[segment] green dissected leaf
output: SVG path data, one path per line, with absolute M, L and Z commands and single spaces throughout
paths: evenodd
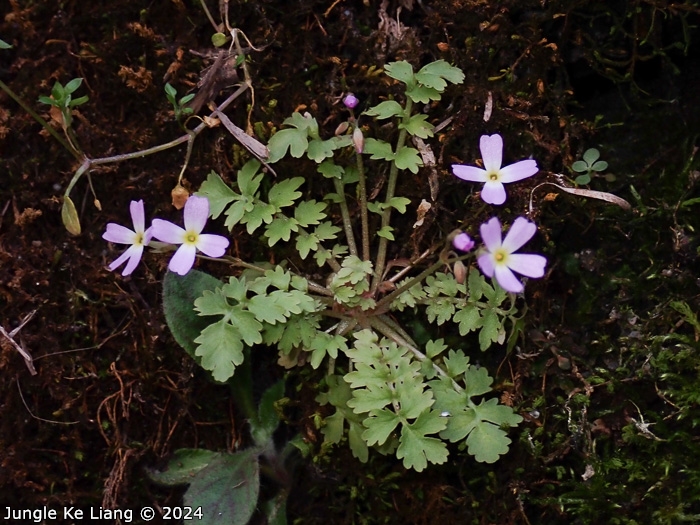
M 237 180 L 238 188 L 242 195 L 249 197 L 254 197 L 259 188 L 260 183 L 263 177 L 263 174 L 258 174 L 258 170 L 260 166 L 259 160 L 250 160 L 238 171 Z
M 483 323 L 479 309 L 471 304 L 467 304 L 458 311 L 453 317 L 453 321 L 459 325 L 459 334 L 462 336 L 481 327 Z
M 333 152 L 336 148 L 336 142 L 332 139 L 326 140 L 314 139 L 309 142 L 307 150 L 307 155 L 309 159 L 319 163 L 328 158 L 333 156 Z
M 319 324 L 319 320 L 318 315 L 303 314 L 290 317 L 287 322 L 283 324 L 284 330 L 278 342 L 278 349 L 284 353 L 289 353 L 295 348 L 299 347 L 303 348 L 310 348 L 318 332 Z
M 384 203 L 377 201 L 373 201 L 375 202 L 368 202 L 367 204 L 367 208 L 371 213 L 375 213 L 380 215 L 384 213 L 383 212 L 386 206 Z
M 247 304 L 248 310 L 254 314 L 257 320 L 271 324 L 281 323 L 285 322 L 289 313 L 286 307 L 277 301 L 273 295 L 255 295 Z
M 183 498 L 184 505 L 194 508 L 201 508 L 203 513 L 202 519 L 197 522 L 203 525 L 217 525 L 223 523 L 234 525 L 246 525 L 250 520 L 257 507 L 260 487 L 258 452 L 254 449 L 246 449 L 232 454 L 222 454 L 212 460 L 210 464 L 193 478 L 188 489 Z
M 255 203 L 253 209 L 243 216 L 240 222 L 247 225 L 246 228 L 248 234 L 252 234 L 259 227 L 264 223 L 269 225 L 272 221 L 275 213 L 275 207 L 272 205 L 263 203 L 259 201 Z
M 213 460 L 221 455 L 220 453 L 203 449 L 178 449 L 174 453 L 172 458 L 166 467 L 163 471 L 158 471 L 146 469 L 147 474 L 150 479 L 156 483 L 166 486 L 175 486 L 189 484 L 195 476 L 209 465 Z
M 318 250 L 319 240 L 315 234 L 303 234 L 303 233 L 297 236 L 296 245 L 296 249 L 302 259 L 306 259 L 306 258 L 310 252 Z
M 503 430 L 493 425 L 487 424 L 482 424 L 475 427 L 469 434 L 466 441 L 468 448 L 468 453 L 472 455 L 478 462 L 493 463 L 497 461 L 501 455 L 506 454 L 511 441 Z
M 3 40 L 0 40 L 0 49 L 8 49 L 12 48 L 12 45 L 9 44 Z
M 387 385 L 385 376 L 384 381 L 375 381 L 374 385 L 370 384 L 365 388 L 356 389 L 353 393 L 353 398 L 348 402 L 348 406 L 352 408 L 355 413 L 360 414 L 380 410 L 394 400 L 394 395 Z M 359 372 L 354 372 L 343 377 L 350 383 L 352 388 L 356 388 L 356 383 L 353 383 L 351 376 Z M 368 377 L 367 373 L 363 370 L 358 373 L 364 375 L 363 379 Z M 370 423 L 365 419 L 365 426 L 370 427 Z M 372 370 L 365 365 L 361 365 L 363 369 Z
M 304 177 L 294 177 L 274 184 L 268 193 L 268 202 L 276 208 L 276 211 L 280 211 L 281 208 L 293 205 L 298 198 L 302 196 L 302 193 L 296 190 L 304 183 Z
M 418 151 L 415 148 L 404 146 L 399 149 L 394 157 L 394 162 L 399 169 L 407 169 L 413 173 L 418 173 L 419 167 L 424 166 Z
M 347 402 L 352 396 L 351 390 L 348 384 L 338 375 L 332 375 L 325 378 L 329 389 L 327 393 L 321 394 L 315 399 L 322 405 L 330 403 L 337 409 L 335 413 L 324 420 L 324 425 L 321 429 L 326 442 L 339 443 L 343 434 L 345 421 L 348 423 L 348 441 L 354 456 L 364 463 L 368 461 L 368 447 L 362 436 L 365 429 L 361 421 L 361 416 L 357 415 L 347 406 Z
M 426 354 L 430 359 L 434 358 L 448 348 L 444 343 L 443 339 L 434 340 L 436 341 L 431 340 L 426 343 Z
M 308 133 L 306 129 L 283 129 L 274 134 L 270 139 L 267 146 L 269 151 L 269 155 L 268 162 L 275 163 L 284 157 L 288 150 L 294 158 L 301 158 L 304 154 L 309 146 L 308 137 Z
M 327 217 L 323 210 L 328 206 L 323 202 L 316 202 L 314 199 L 309 201 L 303 201 L 298 204 L 294 212 L 294 216 L 300 225 L 305 228 L 311 225 L 315 225 L 320 224 L 320 221 Z
M 490 422 L 498 426 L 506 426 L 515 427 L 524 419 L 519 415 L 514 413 L 511 407 L 499 404 L 497 399 L 490 399 L 486 401 L 483 401 L 475 407 L 479 419 Z
M 394 159 L 394 154 L 391 145 L 383 141 L 371 138 L 366 138 L 363 153 L 370 155 L 371 160 L 385 160 L 390 161 Z
M 497 314 L 491 310 L 484 309 L 482 312 L 482 326 L 479 332 L 479 341 L 481 350 L 484 351 L 490 347 L 492 343 L 498 341 L 502 330 L 503 330 L 502 325 Z
M 414 83 L 414 77 L 413 68 L 410 63 L 403 61 L 399 61 L 397 62 L 393 62 L 385 65 L 384 68 L 385 73 L 390 77 L 400 81 L 406 84 Z
M 484 368 L 479 368 L 470 365 L 466 371 L 464 382 L 466 386 L 464 394 L 469 397 L 480 395 L 490 392 L 493 379 L 488 374 L 487 370 Z
M 434 298 L 429 301 L 426 312 L 429 322 L 433 323 L 434 322 L 439 326 L 445 323 L 446 321 L 451 319 L 455 313 L 455 306 L 453 301 L 449 298 L 445 297 Z
M 462 374 L 473 367 L 469 367 L 469 358 L 460 350 L 450 350 L 444 360 L 445 366 L 450 377 L 457 378 Z
M 439 60 L 428 64 L 419 70 L 415 77 L 417 81 L 427 87 L 429 87 L 441 92 L 446 88 L 446 80 L 454 84 L 460 84 L 464 81 L 465 76 L 461 69 L 453 66 L 443 60 Z
M 329 240 L 336 239 L 338 234 L 342 229 L 336 226 L 335 226 L 330 222 L 324 222 L 318 225 L 314 231 L 314 235 L 320 240 Z M 334 248 L 334 254 L 339 256 L 339 253 L 336 253 Z
M 233 277 L 229 277 L 229 282 L 223 285 L 221 289 L 223 294 L 227 297 L 233 299 L 237 302 L 245 302 L 248 291 L 245 280 L 236 278 L 232 276 Z
M 194 356 L 197 347 L 195 340 L 207 326 L 211 323 L 211 319 L 199 316 L 195 310 L 195 302 L 206 292 L 210 292 L 223 286 L 222 282 L 208 274 L 192 269 L 184 276 L 180 276 L 172 272 L 166 272 L 163 281 L 163 305 L 166 323 L 177 343 L 181 345 L 190 356 L 195 358 L 198 363 L 200 358 Z
M 394 228 L 390 226 L 387 225 L 379 230 L 379 231 L 376 232 L 377 236 L 385 238 L 391 241 L 392 241 L 396 240 L 393 234 Z
M 281 240 L 286 242 L 290 240 L 292 232 L 297 232 L 299 229 L 299 224 L 296 219 L 287 217 L 277 217 L 266 227 L 265 234 L 268 239 L 268 245 L 271 247 Z
M 210 316 L 217 315 L 224 316 L 228 314 L 232 307 L 227 301 L 226 297 L 221 290 L 204 290 L 201 297 L 197 298 L 194 302 L 194 309 L 202 316 Z
M 423 85 L 418 84 L 406 90 L 406 95 L 410 97 L 415 103 L 428 103 L 431 101 L 435 101 L 440 100 L 441 96 L 439 91 L 438 91 L 433 88 L 427 87 Z
M 244 197 L 234 203 L 226 210 L 225 214 L 227 218 L 225 221 L 225 226 L 230 230 L 241 221 L 246 212 L 251 210 L 254 206 L 251 198 L 250 202 Z
M 243 350 L 244 346 L 240 332 L 233 326 L 224 320 L 208 325 L 194 341 L 199 344 L 195 354 L 201 358 L 200 363 L 202 367 L 210 372 L 216 381 L 224 382 L 233 376 L 236 366 L 240 365 L 244 359 Z
M 400 129 L 406 129 L 409 134 L 424 139 L 434 136 L 433 130 L 434 126 L 427 121 L 427 116 L 423 114 L 418 114 L 411 116 L 407 122 L 402 122 L 398 125 Z
M 393 100 L 387 100 L 363 112 L 367 115 L 376 117 L 379 119 L 384 119 L 396 116 L 401 118 L 404 114 L 404 108 L 397 102 Z
M 403 197 L 393 197 L 389 200 L 388 204 L 402 214 L 406 212 L 406 206 L 411 203 L 410 199 Z
M 362 438 L 371 446 L 384 444 L 390 435 L 402 420 L 393 412 L 389 410 L 383 409 L 373 411 L 370 417 L 366 418 L 363 422 L 366 428 L 362 434 Z
M 446 424 L 445 420 L 435 411 L 427 411 L 422 414 L 412 423 L 403 425 L 400 440 L 400 444 L 396 452 L 396 457 L 403 460 L 404 468 L 412 468 L 419 472 L 425 469 L 429 463 L 436 464 L 442 464 L 447 460 L 448 451 L 444 442 L 437 438 L 427 436 L 444 430 Z
M 210 216 L 214 219 L 218 218 L 226 206 L 235 199 L 237 195 L 221 178 L 216 172 L 211 171 L 207 177 L 207 180 L 202 183 L 199 190 L 195 195 L 207 197 L 210 207 Z
M 317 369 L 327 354 L 333 359 L 337 358 L 339 351 L 346 352 L 348 348 L 346 338 L 340 335 L 331 335 L 324 332 L 320 332 L 313 341 L 310 348 L 308 349 L 312 354 L 310 359 L 310 363 L 313 368 Z
M 467 280 L 468 288 L 468 296 L 471 301 L 478 301 L 483 296 L 484 292 L 483 293 L 484 288 L 489 286 L 486 282 L 482 274 L 478 270 L 471 268 L 469 272 L 468 281 Z
M 327 178 L 335 178 L 342 179 L 344 171 L 343 167 L 335 164 L 332 160 L 325 160 L 317 167 L 317 171 Z

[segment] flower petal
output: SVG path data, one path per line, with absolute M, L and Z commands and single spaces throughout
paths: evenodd
M 184 209 L 184 223 L 186 231 L 196 231 L 197 233 L 201 233 L 208 219 L 209 211 L 209 200 L 205 197 L 199 197 L 195 195 L 191 195 L 186 201 Z
M 477 257 L 477 262 L 481 270 L 485 275 L 489 277 L 493 277 L 495 268 L 492 254 L 488 253 L 485 253 Z
M 500 181 L 504 183 L 510 183 L 524 179 L 534 175 L 539 171 L 536 161 L 531 159 L 520 161 L 504 167 L 500 169 Z
M 511 254 L 515 252 L 533 237 L 537 230 L 536 225 L 523 217 L 518 217 L 513 223 L 502 244 L 503 247 Z
M 128 259 L 132 256 L 129 249 L 125 250 L 120 256 L 111 263 L 108 267 L 110 271 L 113 271 L 120 266 Z
M 144 232 L 145 228 L 145 214 L 143 200 L 137 201 L 131 201 L 130 206 L 130 211 L 135 232 Z
M 143 245 L 133 245 L 124 253 L 129 255 L 129 260 L 122 274 L 124 276 L 130 275 L 134 270 L 137 266 L 141 259 L 143 252 Z
M 497 217 L 493 217 L 488 221 L 480 226 L 481 237 L 489 252 L 493 252 L 501 247 L 502 242 L 501 229 L 501 224 Z
M 466 181 L 475 182 L 486 182 L 487 178 L 487 172 L 479 167 L 455 164 L 452 167 L 453 174 L 459 178 Z
M 187 274 L 192 267 L 195 261 L 196 249 L 193 245 L 185 244 L 181 245 L 171 259 L 169 265 L 170 270 L 182 276 L 183 275 Z
M 500 265 L 495 267 L 495 278 L 499 285 L 508 292 L 515 293 L 522 292 L 524 288 L 522 284 L 508 267 Z
M 512 270 L 522 275 L 533 278 L 539 278 L 544 276 L 547 259 L 543 256 L 535 254 L 519 254 L 511 254 L 508 258 L 508 267 Z
M 506 199 L 506 194 L 505 189 L 502 183 L 498 181 L 487 181 L 484 186 L 481 192 L 481 199 L 488 203 L 495 205 L 500 205 L 504 203 Z
M 196 248 L 205 254 L 211 257 L 222 257 L 229 245 L 229 240 L 223 236 L 211 234 L 199 234 Z
M 154 219 L 152 225 L 152 236 L 161 241 L 172 244 L 181 244 L 184 242 L 186 233 L 184 229 L 172 223 L 172 222 L 160 219 Z
M 496 172 L 501 168 L 502 160 L 503 141 L 501 136 L 498 133 L 490 136 L 485 135 L 480 138 L 480 149 L 484 163 L 484 167 L 487 172 Z
M 114 223 L 107 223 L 106 230 L 101 237 L 109 242 L 120 244 L 133 244 L 136 237 L 136 233 L 128 228 L 124 226 Z

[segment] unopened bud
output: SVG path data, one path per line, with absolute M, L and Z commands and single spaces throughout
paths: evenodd
M 347 121 L 340 123 L 337 127 L 334 134 L 335 136 L 339 136 L 343 134 L 347 131 L 349 127 L 349 123 Z
M 171 192 L 172 205 L 179 210 L 183 208 L 186 202 L 189 197 L 189 192 L 182 185 L 178 183 Z
M 353 134 L 353 142 L 355 149 L 358 154 L 362 154 L 364 147 L 364 136 L 360 127 L 355 127 Z
M 460 233 L 455 236 L 452 242 L 455 248 L 460 251 L 467 252 L 471 250 L 474 246 L 474 241 L 465 233 Z
M 464 284 L 466 280 L 467 275 L 467 271 L 465 266 L 462 261 L 456 261 L 453 266 L 453 273 L 456 280 L 458 284 Z
M 358 105 L 359 101 L 356 96 L 352 93 L 348 93 L 343 100 L 343 104 L 349 109 L 353 109 L 354 108 Z

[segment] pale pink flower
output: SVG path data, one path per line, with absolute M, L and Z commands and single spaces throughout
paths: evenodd
M 115 223 L 107 223 L 105 234 L 101 237 L 109 242 L 120 244 L 126 244 L 131 245 L 125 252 L 109 265 L 109 270 L 113 271 L 126 261 L 128 261 L 122 273 L 123 277 L 129 275 L 134 271 L 142 256 L 145 246 L 148 245 L 152 237 L 152 226 L 145 230 L 145 216 L 143 200 L 131 201 L 130 206 L 130 211 L 134 230 Z
M 514 253 L 532 238 L 537 229 L 535 224 L 522 217 L 516 219 L 506 237 L 502 241 L 501 225 L 498 218 L 494 217 L 480 227 L 481 236 L 487 250 L 477 257 L 478 264 L 483 273 L 489 277 L 494 277 L 500 286 L 508 292 L 518 293 L 523 291 L 523 286 L 513 272 L 532 278 L 543 277 L 547 259 L 540 255 L 532 254 Z
M 207 197 L 189 196 L 184 207 L 184 229 L 168 221 L 160 219 L 153 219 L 153 237 L 163 242 L 181 245 L 173 256 L 169 264 L 169 269 L 180 275 L 186 275 L 194 264 L 196 254 L 198 250 L 210 257 L 219 257 L 223 256 L 229 244 L 228 238 L 218 235 L 201 233 L 206 223 L 209 213 L 209 203 Z
M 502 167 L 502 160 L 503 142 L 500 135 L 496 134 L 489 136 L 485 135 L 480 138 L 480 148 L 484 165 L 484 169 L 474 166 L 454 164 L 452 168 L 454 175 L 464 180 L 474 182 L 483 182 L 484 186 L 481 192 L 482 199 L 489 204 L 499 205 L 504 203 L 506 199 L 504 184 L 518 181 L 536 174 L 539 170 L 536 161 L 531 159 L 523 160 L 507 166 Z

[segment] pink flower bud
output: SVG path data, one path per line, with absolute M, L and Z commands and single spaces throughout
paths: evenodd
M 355 149 L 358 154 L 362 154 L 364 147 L 364 137 L 362 132 L 359 127 L 355 127 L 353 134 L 353 142 Z
M 466 252 L 470 251 L 474 246 L 474 241 L 465 233 L 457 234 L 453 240 L 453 245 L 456 249 L 461 251 Z
M 343 100 L 344 105 L 349 109 L 353 109 L 354 108 L 358 105 L 359 101 L 355 95 L 351 93 L 348 93 Z

